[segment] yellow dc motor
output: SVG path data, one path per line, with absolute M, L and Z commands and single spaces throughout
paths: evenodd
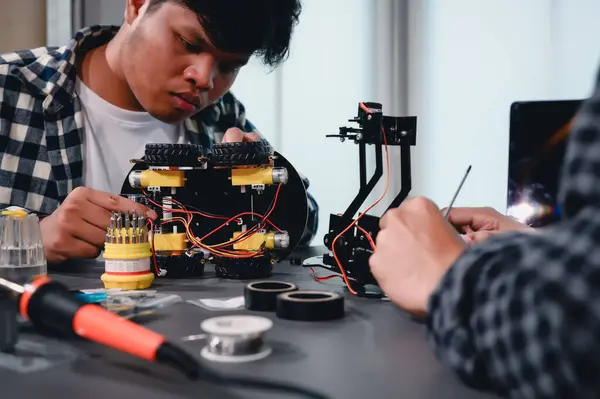
M 129 182 L 132 187 L 183 187 L 185 184 L 185 178 L 184 171 L 178 170 L 171 170 L 154 169 L 150 170 L 140 170 L 132 171 L 129 175 Z
M 239 242 L 233 244 L 235 250 L 259 250 L 264 244 L 264 248 L 269 249 L 280 249 L 289 247 L 290 240 L 289 235 L 285 230 L 280 232 L 256 233 L 248 233 L 248 237 L 242 237 Z M 243 233 L 244 232 L 235 232 L 233 236 L 234 240 Z
M 264 185 L 283 184 L 287 183 L 289 175 L 287 169 L 282 167 L 268 167 L 264 168 L 260 167 L 252 168 L 239 168 L 231 170 L 231 181 L 233 186 L 258 185 Z
M 165 234 L 155 234 L 151 238 L 155 251 L 161 252 L 162 251 L 174 251 L 172 252 L 182 251 L 186 250 L 187 246 L 187 233 L 167 233 Z

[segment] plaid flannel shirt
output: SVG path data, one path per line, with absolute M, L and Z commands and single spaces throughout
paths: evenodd
M 594 95 L 582 106 L 570 135 L 562 173 L 559 201 L 564 211 L 563 220 L 536 233 L 506 233 L 469 248 L 451 267 L 430 299 L 427 321 L 429 341 L 438 356 L 455 370 L 464 381 L 471 385 L 512 397 L 529 398 L 584 398 L 600 396 L 600 77 Z
M 119 27 L 95 26 L 80 30 L 65 46 L 58 48 L 43 47 L 31 50 L 0 54 L 0 209 L 10 206 L 17 206 L 43 214 L 51 214 L 73 189 L 83 184 L 83 167 L 82 142 L 84 123 L 80 102 L 74 90 L 76 78 L 76 55 L 108 42 L 117 31 Z M 246 118 L 244 107 L 229 91 L 217 102 L 185 121 L 186 132 L 189 142 L 201 145 L 209 152 L 213 142 L 220 142 L 227 128 L 238 127 L 244 131 L 255 131 L 254 127 Z

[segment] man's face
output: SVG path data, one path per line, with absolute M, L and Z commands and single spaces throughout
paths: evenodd
M 179 4 L 166 2 L 147 16 L 145 13 L 146 6 L 141 7 L 139 15 L 132 25 L 129 35 L 120 51 L 123 70 L 126 79 L 137 100 L 144 109 L 156 118 L 167 123 L 181 122 L 214 102 L 229 90 L 236 78 L 240 67 L 247 63 L 249 55 L 225 53 L 215 48 L 209 41 L 195 13 Z

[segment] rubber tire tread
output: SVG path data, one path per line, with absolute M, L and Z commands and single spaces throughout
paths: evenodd
M 197 166 L 199 163 L 198 159 L 203 156 L 203 148 L 201 145 L 191 144 L 178 144 L 156 143 L 151 143 L 145 145 L 145 153 L 144 160 L 148 165 L 155 166 Z
M 257 140 L 259 141 L 247 142 L 219 143 L 214 145 L 211 157 L 211 162 L 216 166 L 229 166 L 252 165 L 261 165 L 268 164 L 273 151 L 269 143 L 265 140 Z

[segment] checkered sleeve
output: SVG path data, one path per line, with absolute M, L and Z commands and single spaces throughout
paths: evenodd
M 518 398 L 579 398 L 596 397 L 600 391 L 600 250 L 600 93 L 597 89 L 595 94 L 580 110 L 570 136 L 563 172 L 560 197 L 564 218 L 561 222 L 533 233 L 516 232 L 503 234 L 471 247 L 452 265 L 430 299 L 427 320 L 428 339 L 437 356 L 456 371 L 465 382 L 475 387 Z

